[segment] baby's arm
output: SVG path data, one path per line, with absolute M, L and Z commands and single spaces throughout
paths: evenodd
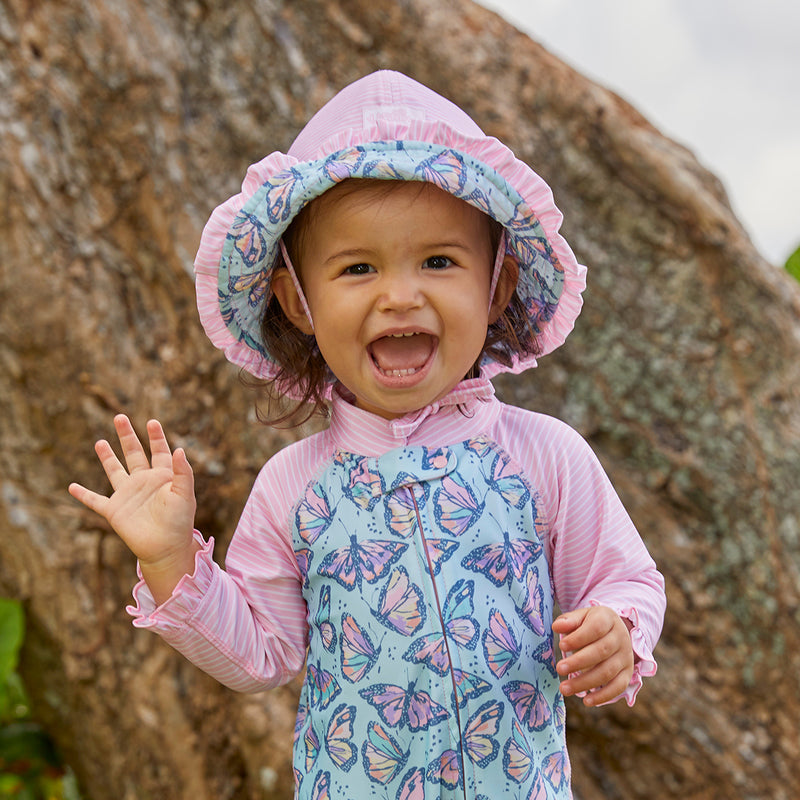
M 196 505 L 192 470 L 182 449 L 171 452 L 160 424 L 152 419 L 147 425 L 151 456 L 149 460 L 128 418 L 120 414 L 113 420 L 125 460 L 124 467 L 107 441 L 99 440 L 94 447 L 114 492 L 109 497 L 96 493 L 76 483 L 70 484 L 69 493 L 90 509 L 103 516 L 138 559 L 142 575 L 158 604 L 165 601 L 183 576 L 193 571 L 195 555 L 199 547 L 193 537 L 193 523 Z

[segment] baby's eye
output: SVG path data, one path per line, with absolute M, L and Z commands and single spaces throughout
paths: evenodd
M 361 275 L 365 275 L 372 271 L 373 268 L 368 264 L 364 263 L 357 264 L 354 264 L 347 267 L 343 270 L 343 274 L 360 276 Z
M 453 262 L 448 258 L 444 256 L 433 256 L 425 259 L 424 265 L 426 268 L 434 270 L 442 270 L 452 265 Z

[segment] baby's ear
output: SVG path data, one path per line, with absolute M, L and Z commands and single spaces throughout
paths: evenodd
M 303 333 L 312 335 L 313 331 L 311 323 L 307 316 L 297 289 L 286 267 L 282 266 L 275 269 L 271 282 L 271 288 L 288 320 Z
M 506 255 L 503 262 L 494 295 L 491 302 L 489 317 L 489 324 L 494 323 L 506 309 L 516 288 L 519 275 L 519 266 L 517 260 L 511 255 Z

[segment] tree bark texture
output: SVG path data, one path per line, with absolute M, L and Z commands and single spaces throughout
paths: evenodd
M 112 413 L 127 411 L 141 431 L 149 416 L 161 418 L 174 444 L 185 446 L 198 476 L 198 528 L 215 537 L 220 560 L 256 472 L 273 451 L 303 432 L 277 432 L 256 424 L 252 393 L 207 341 L 196 318 L 190 268 L 202 226 L 214 205 L 236 191 L 248 164 L 288 144 L 309 116 L 341 86 L 378 67 L 398 68 L 451 98 L 546 177 L 565 216 L 564 233 L 590 271 L 585 309 L 568 343 L 527 376 L 498 380 L 500 393 L 512 402 L 557 415 L 581 430 L 597 451 L 667 580 L 669 605 L 656 678 L 648 681 L 633 710 L 619 705 L 590 711 L 570 702 L 569 733 L 577 800 L 688 798 L 791 800 L 799 796 L 800 640 L 800 286 L 763 261 L 732 213 L 720 182 L 619 98 L 577 74 L 499 18 L 465 0 L 241 0 L 228 3 L 154 0 L 5 0 L 0 15 L 0 593 L 24 600 L 29 629 L 22 670 L 37 711 L 79 778 L 86 800 L 268 800 L 291 797 L 290 748 L 297 684 L 259 696 L 236 696 L 199 672 L 148 633 L 134 631 L 124 611 L 134 577 L 133 558 L 100 521 L 68 498 L 69 481 L 105 486 L 91 443 L 112 433 Z

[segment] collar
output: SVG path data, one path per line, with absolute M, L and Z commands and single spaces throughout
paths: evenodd
M 357 407 L 343 394 L 339 385 L 333 391 L 329 432 L 335 445 L 341 449 L 367 456 L 378 456 L 392 449 L 406 445 L 423 445 L 427 447 L 438 447 L 467 439 L 483 431 L 500 414 L 500 402 L 496 399 L 493 385 L 486 377 L 461 381 L 451 392 L 428 406 L 399 418 L 389 420 Z

